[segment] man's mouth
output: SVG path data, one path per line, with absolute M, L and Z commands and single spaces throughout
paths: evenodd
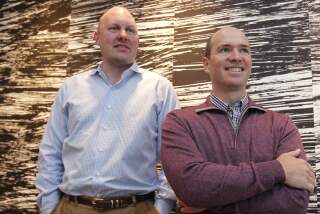
M 117 48 L 124 49 L 129 49 L 129 47 L 127 45 L 123 44 L 118 44 L 113 47 Z
M 227 71 L 234 72 L 243 72 L 244 70 L 244 68 L 240 67 L 227 67 L 225 68 Z

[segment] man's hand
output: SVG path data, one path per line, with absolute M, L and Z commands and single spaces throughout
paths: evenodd
M 302 159 L 298 158 L 296 157 L 298 157 L 300 153 L 300 149 L 299 149 L 286 153 L 281 154 L 277 159 L 280 163 L 284 170 L 286 179 L 285 182 L 287 185 L 295 188 L 304 189 L 310 192 L 312 194 L 316 185 L 316 180 L 315 175 L 311 166 L 308 162 Z
M 179 209 L 179 213 L 183 214 L 184 213 L 198 213 L 202 212 L 206 210 L 206 208 L 191 207 L 187 205 L 183 202 L 181 200 L 177 199 L 177 205 Z

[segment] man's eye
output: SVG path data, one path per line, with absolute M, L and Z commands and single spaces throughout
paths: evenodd
M 131 28 L 127 28 L 126 31 L 131 34 L 135 34 L 137 32 L 135 30 Z
M 241 47 L 240 52 L 245 53 L 249 53 L 250 52 L 248 48 L 242 48 Z
M 113 31 L 118 31 L 119 29 L 119 27 L 113 26 L 108 28 L 110 29 L 108 30 Z
M 230 48 L 224 47 L 226 48 L 221 48 L 220 51 L 222 53 L 228 53 L 230 50 Z

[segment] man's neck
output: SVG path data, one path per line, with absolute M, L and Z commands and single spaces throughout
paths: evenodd
M 124 71 L 128 69 L 131 65 L 121 66 L 115 66 L 109 63 L 102 62 L 102 66 L 101 68 L 102 70 L 110 80 L 113 84 L 114 83 L 118 82 L 121 78 Z
M 246 90 L 230 91 L 228 92 L 224 91 L 222 92 L 218 90 L 213 89 L 211 93 L 213 95 L 217 97 L 224 102 L 230 105 L 232 105 L 237 102 L 241 100 L 241 99 L 247 95 Z

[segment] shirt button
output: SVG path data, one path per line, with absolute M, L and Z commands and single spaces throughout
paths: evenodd
M 109 104 L 107 107 L 108 110 L 111 110 L 111 106 Z

